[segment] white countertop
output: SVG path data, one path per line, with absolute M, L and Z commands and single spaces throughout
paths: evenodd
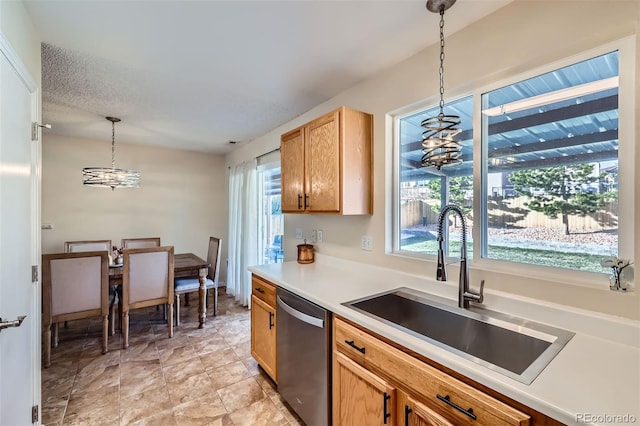
M 316 263 L 302 264 L 291 262 L 249 267 L 249 270 L 268 280 L 368 329 L 402 345 L 559 421 L 569 424 L 640 424 L 640 322 L 606 315 L 489 290 L 485 290 L 484 306 L 493 310 L 571 331 L 577 333 L 530 385 L 526 385 L 450 352 L 343 305 L 342 303 L 401 287 L 407 287 L 448 299 L 453 306 L 457 306 L 457 281 L 439 282 L 429 277 L 406 274 L 399 271 L 316 254 Z

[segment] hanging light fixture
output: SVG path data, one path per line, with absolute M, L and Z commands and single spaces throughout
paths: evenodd
M 94 167 L 83 168 L 83 185 L 102 187 L 109 187 L 113 190 L 116 188 L 140 187 L 140 172 L 133 170 L 116 169 L 115 164 L 115 123 L 120 122 L 120 118 L 110 117 L 104 117 L 112 123 L 112 143 L 111 147 L 112 153 L 112 162 L 110 168 Z
M 440 14 L 440 65 L 439 69 L 440 85 L 440 93 L 439 114 L 433 117 L 429 117 L 422 121 L 421 125 L 425 130 L 422 135 L 422 154 L 421 162 L 422 166 L 434 166 L 439 170 L 443 167 L 456 165 L 462 163 L 461 156 L 461 145 L 453 139 L 461 131 L 458 127 L 462 121 L 458 115 L 444 115 L 444 108 L 444 12 L 452 6 L 456 0 L 428 0 L 426 6 L 429 11 Z

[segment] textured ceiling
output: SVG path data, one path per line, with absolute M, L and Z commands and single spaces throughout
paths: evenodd
M 111 137 L 110 125 L 103 116 L 115 116 L 124 120 L 116 126 L 116 140 L 124 142 L 146 144 L 224 154 L 298 116 L 366 78 L 405 59 L 435 42 L 438 36 L 438 16 L 427 11 L 423 0 L 331 1 L 327 0 L 271 1 L 75 1 L 25 0 L 26 7 L 42 39 L 43 77 L 43 121 L 53 125 L 51 133 L 108 141 Z M 460 0 L 446 14 L 446 33 L 450 34 L 505 5 L 511 0 Z

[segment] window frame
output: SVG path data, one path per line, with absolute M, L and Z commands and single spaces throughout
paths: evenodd
M 272 241 L 267 234 L 267 231 L 271 225 L 266 223 L 265 219 L 268 215 L 266 214 L 264 202 L 265 194 L 265 174 L 277 169 L 281 169 L 280 153 L 278 149 L 277 152 L 258 158 L 258 164 L 256 169 L 258 185 L 257 192 L 259 196 L 260 202 L 258 202 L 257 220 L 258 233 L 256 237 L 257 239 L 258 258 L 261 265 L 273 262 L 265 262 L 265 253 Z M 282 247 L 283 255 L 284 258 L 284 247 Z M 284 222 L 284 216 L 280 219 Z M 278 259 L 276 256 L 276 264 Z
M 469 266 L 475 270 L 494 272 L 597 287 L 602 287 L 609 284 L 602 277 L 604 273 L 591 272 L 487 258 L 488 210 L 487 206 L 488 150 L 484 133 L 488 130 L 482 127 L 482 94 L 614 51 L 619 51 L 618 124 L 618 138 L 619 192 L 625 196 L 619 199 L 619 230 L 618 249 L 619 257 L 634 259 L 635 216 L 634 212 L 635 200 L 635 116 L 636 42 L 634 36 L 627 36 L 558 60 L 553 60 L 524 72 L 506 72 L 503 77 L 491 82 L 470 83 L 472 89 L 463 92 L 458 88 L 448 89 L 446 103 L 471 95 L 473 99 L 473 213 L 473 248 L 475 255 Z M 397 110 L 388 114 L 388 123 L 392 130 L 392 174 L 391 221 L 386 254 L 414 259 L 435 261 L 435 256 L 400 250 L 400 120 L 435 106 L 438 97 L 432 96 L 423 101 Z

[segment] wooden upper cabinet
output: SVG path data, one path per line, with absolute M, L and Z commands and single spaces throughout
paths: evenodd
M 282 211 L 286 213 L 320 213 L 349 215 L 372 214 L 372 115 L 344 107 L 341 107 L 283 135 L 281 141 Z
M 281 137 L 281 180 L 282 190 L 281 194 L 282 212 L 292 212 L 301 210 L 303 206 L 304 186 L 304 169 L 305 165 L 304 154 L 304 128 L 300 127 L 287 133 Z
M 305 185 L 307 198 L 307 209 L 311 212 L 323 212 L 340 213 L 340 140 L 339 127 L 340 115 L 338 110 L 310 122 L 306 127 L 306 142 L 305 146 L 307 154 L 305 158 Z

